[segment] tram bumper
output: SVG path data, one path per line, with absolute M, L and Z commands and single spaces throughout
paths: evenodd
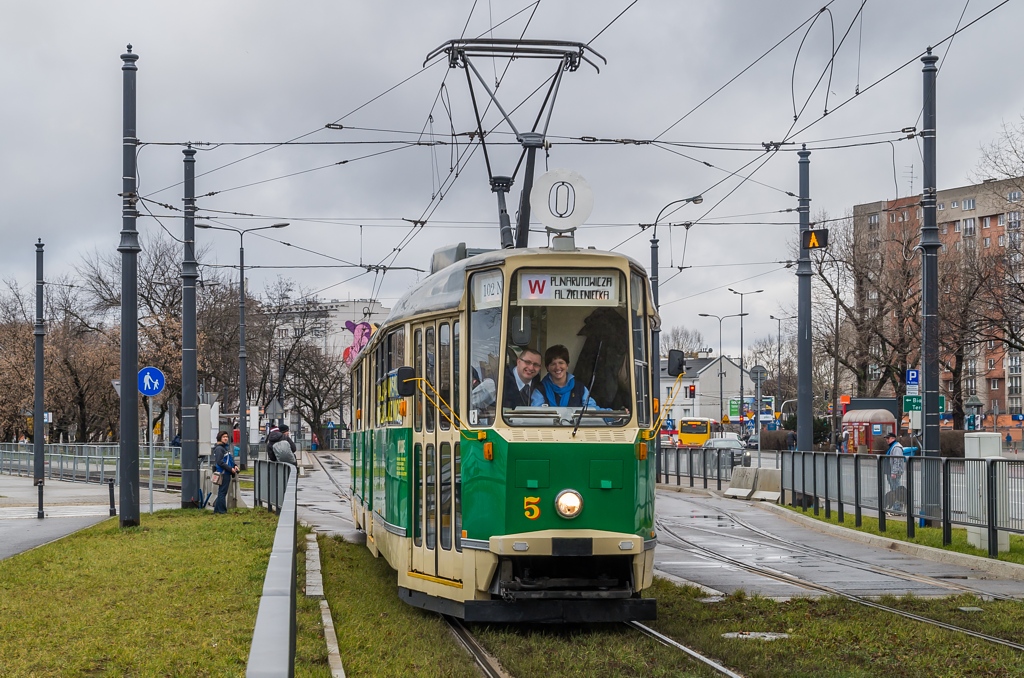
M 490 537 L 488 550 L 497 556 L 498 561 L 488 588 L 492 600 L 466 601 L 466 619 L 475 621 L 604 622 L 655 619 L 656 604 L 653 599 L 642 599 L 639 592 L 651 584 L 655 541 L 632 534 L 583 529 L 579 530 L 547 530 Z

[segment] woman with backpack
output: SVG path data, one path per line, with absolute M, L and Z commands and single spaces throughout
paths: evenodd
M 217 460 L 214 467 L 215 473 L 219 475 L 220 481 L 214 507 L 214 514 L 227 514 L 226 499 L 232 477 L 237 474 L 238 468 L 235 464 L 234 458 L 229 441 L 229 434 L 225 431 L 219 431 L 217 438 L 218 442 L 213 451 L 213 458 Z

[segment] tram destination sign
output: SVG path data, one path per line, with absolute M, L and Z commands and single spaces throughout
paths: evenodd
M 923 396 L 919 395 L 905 395 L 903 398 L 903 411 L 906 412 L 922 411 L 922 406 Z M 945 396 L 941 395 L 939 397 L 939 412 L 946 412 L 945 401 Z
M 612 270 L 592 270 L 577 269 L 571 270 L 537 271 L 520 273 L 519 303 L 523 305 L 566 305 L 617 306 L 619 302 L 619 272 Z

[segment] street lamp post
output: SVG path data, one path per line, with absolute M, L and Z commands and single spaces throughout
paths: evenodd
M 780 318 L 770 314 L 770 319 L 776 320 L 778 325 L 778 343 L 777 386 L 777 406 L 781 406 L 782 401 L 781 374 L 782 367 L 781 360 L 781 322 L 794 319 L 793 317 Z M 777 411 L 781 412 L 781 407 Z M 781 422 L 781 414 L 780 416 L 780 424 Z
M 720 411 L 719 424 L 724 420 L 724 389 L 723 384 L 724 366 L 722 362 L 724 358 L 722 351 L 722 321 L 727 318 L 734 317 L 740 317 L 747 314 L 732 314 L 723 316 L 719 316 L 714 314 L 700 313 L 699 317 L 713 317 L 719 320 L 719 369 L 718 373 L 720 385 Z
M 650 280 L 654 305 L 657 311 L 659 304 L 658 251 L 657 227 L 658 223 L 668 208 L 674 205 L 682 206 L 689 203 L 696 204 L 702 203 L 703 199 L 702 194 L 670 202 L 661 209 L 653 225 L 651 244 L 651 263 Z M 651 353 L 652 359 L 652 390 L 655 398 L 660 402 L 660 328 L 654 328 L 651 333 L 652 339 Z M 655 461 L 657 473 L 660 473 L 661 449 L 661 440 L 660 431 L 657 431 L 655 439 Z
M 195 224 L 196 228 L 230 231 L 236 232 L 240 236 L 239 257 L 239 398 L 240 468 L 247 469 L 248 444 L 248 434 L 247 411 L 248 407 L 247 386 L 247 374 L 245 338 L 245 287 L 244 264 L 244 235 L 249 232 L 287 227 L 288 222 L 247 229 L 241 229 L 223 226 L 214 226 L 207 224 Z
M 728 288 L 731 293 L 739 295 L 741 300 L 740 315 L 741 318 L 740 323 L 740 421 L 743 422 L 744 418 L 744 407 L 745 403 L 744 384 L 744 379 L 743 332 L 743 325 L 742 316 L 746 315 L 743 311 L 743 300 L 745 295 L 750 295 L 760 293 L 764 291 L 763 289 L 750 292 L 739 292 L 731 288 Z

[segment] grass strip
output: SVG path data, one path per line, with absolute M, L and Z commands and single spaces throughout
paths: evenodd
M 707 595 L 693 587 L 679 587 L 658 578 L 652 591 L 659 603 L 659 619 L 653 626 L 661 632 L 712 657 L 750 678 L 852 678 L 985 676 L 1006 677 L 1022 675 L 1022 657 L 1016 651 L 833 597 L 795 598 L 785 602 L 735 593 L 716 603 L 700 602 Z M 978 630 L 995 635 L 998 628 L 1020 622 L 1019 609 L 1009 618 L 1000 615 L 1019 603 L 1002 604 L 981 603 L 968 596 L 928 599 L 908 596 L 882 598 L 884 604 L 912 609 L 922 615 L 969 627 L 965 620 L 970 616 Z M 724 632 L 787 632 L 790 638 L 771 641 L 721 638 Z M 985 608 L 987 613 L 962 613 L 957 608 L 966 602 Z
M 810 508 L 805 514 L 801 508 L 785 506 L 787 510 L 827 523 L 870 534 L 886 537 L 900 541 L 918 544 L 980 557 L 988 559 L 988 551 L 970 546 L 967 540 L 967 529 L 953 527 L 951 534 L 952 541 L 950 545 L 942 545 L 942 527 L 915 527 L 915 538 L 908 538 L 906 521 L 905 517 L 887 517 L 886 522 L 887 529 L 883 532 L 879 530 L 877 517 L 862 516 L 862 526 L 856 528 L 852 511 L 845 511 L 845 522 L 839 522 L 837 510 L 833 509 L 829 518 L 825 517 L 824 509 L 820 509 L 819 515 L 815 516 Z M 998 560 L 1020 564 L 1024 564 L 1024 535 L 1009 534 L 1009 551 L 999 553 Z
M 319 537 L 319 544 L 325 596 L 329 603 L 337 634 L 341 656 L 347 676 L 443 676 L 455 678 L 476 678 L 479 674 L 472 660 L 450 632 L 439 615 L 408 606 L 399 600 L 397 590 L 397 576 L 382 557 L 375 559 L 364 546 L 346 543 L 335 537 Z
M 225 516 L 214 516 L 211 512 L 179 509 L 142 516 L 142 526 L 121 529 L 116 517 L 45 546 L 4 560 L 0 575 L 0 674 L 7 676 L 168 676 L 243 676 L 278 516 L 261 509 L 235 509 Z M 298 603 L 297 676 L 329 676 L 318 605 L 301 597 Z M 299 569 L 304 569 L 304 559 L 299 555 Z

